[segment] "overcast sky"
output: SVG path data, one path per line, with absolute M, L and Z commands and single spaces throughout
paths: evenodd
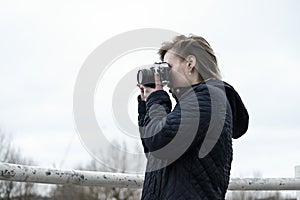
M 169 0 L 163 1 L 42 1 L 35 0 L 22 1 L 0 0 L 0 60 L 1 64 L 0 83 L 1 98 L 0 103 L 0 127 L 13 137 L 15 147 L 20 148 L 23 155 L 31 158 L 43 167 L 54 166 L 65 168 L 73 168 L 82 162 L 88 161 L 91 157 L 81 143 L 76 131 L 73 116 L 73 94 L 75 82 L 82 65 L 91 52 L 108 39 L 124 32 L 142 28 L 158 28 L 171 30 L 183 34 L 191 33 L 204 36 L 211 44 L 217 55 L 224 80 L 232 84 L 239 93 L 248 109 L 250 116 L 250 125 L 247 134 L 234 142 L 234 155 L 232 177 L 251 176 L 258 171 L 265 177 L 294 177 L 294 165 L 300 165 L 299 155 L 300 151 L 300 107 L 299 80 L 300 25 L 300 2 L 293 0 L 267 1 L 263 0 L 243 1 L 213 1 L 173 1 Z M 136 57 L 135 63 L 147 64 L 158 59 L 155 51 L 140 51 L 123 58 L 118 65 L 132 61 Z M 111 119 L 111 113 L 96 109 L 97 117 Z M 106 83 L 106 87 L 100 88 L 104 91 L 114 90 Z M 117 125 L 109 123 L 111 130 Z M 109 101 L 111 97 L 101 96 Z M 123 66 L 125 71 L 131 67 Z M 111 82 L 117 82 L 111 78 Z

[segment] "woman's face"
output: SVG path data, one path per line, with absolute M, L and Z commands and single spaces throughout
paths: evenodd
M 167 62 L 170 66 L 171 67 L 170 74 L 170 80 L 169 87 L 171 88 L 188 86 L 189 85 L 188 76 L 188 70 L 187 65 L 188 67 L 188 62 L 185 60 L 184 60 L 178 56 L 173 52 L 169 50 L 165 55 L 164 58 L 164 62 Z

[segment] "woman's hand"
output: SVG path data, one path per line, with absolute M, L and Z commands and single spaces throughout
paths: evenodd
M 156 91 L 161 90 L 163 89 L 160 79 L 160 77 L 158 73 L 155 73 L 155 77 L 154 75 L 155 81 L 155 88 L 151 88 L 151 87 L 144 86 L 140 84 L 136 85 L 140 88 L 141 95 L 141 99 L 144 101 L 146 101 L 148 97 L 151 93 Z

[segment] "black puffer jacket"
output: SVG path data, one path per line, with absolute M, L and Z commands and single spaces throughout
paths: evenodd
M 248 127 L 248 113 L 236 91 L 228 84 L 223 81 L 212 80 L 205 83 L 195 85 L 191 87 L 181 88 L 176 88 L 174 96 L 178 102 L 171 112 L 171 102 L 168 94 L 164 91 L 157 91 L 152 93 L 144 103 L 138 96 L 139 106 L 139 123 L 142 142 L 148 161 L 142 195 L 142 199 L 148 200 L 164 200 L 169 199 L 173 200 L 184 199 L 206 199 L 210 200 L 219 199 L 224 199 L 229 181 L 232 158 L 232 138 L 237 138 L 244 134 Z

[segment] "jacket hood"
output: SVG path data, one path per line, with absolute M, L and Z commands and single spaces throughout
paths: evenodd
M 229 84 L 223 81 L 217 80 L 211 80 L 204 82 L 208 85 L 210 85 L 219 88 L 223 91 L 225 90 L 226 95 L 228 100 L 231 107 L 233 120 L 233 134 L 231 138 L 236 139 L 240 137 L 245 134 L 248 128 L 249 121 L 249 117 L 248 112 L 241 98 L 235 89 Z M 191 89 L 192 88 L 197 88 L 202 83 L 194 85 L 193 85 L 189 87 L 179 87 L 172 89 L 169 91 L 178 103 L 178 100 L 186 91 Z
M 233 120 L 233 134 L 232 136 L 235 140 L 245 134 L 248 128 L 249 121 L 249 117 L 248 112 L 241 98 L 235 89 L 229 84 L 223 81 L 211 80 L 213 81 L 208 81 L 207 84 L 210 84 L 219 88 L 223 90 L 225 89 L 226 95 L 232 110 Z

